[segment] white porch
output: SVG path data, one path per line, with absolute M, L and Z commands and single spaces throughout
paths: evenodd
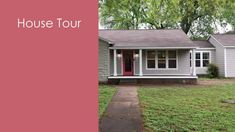
M 138 79 L 151 79 L 149 78 L 156 79 L 197 79 L 196 73 L 195 62 L 195 48 L 186 49 L 176 48 L 172 49 L 174 48 L 166 49 L 168 48 L 162 49 L 156 49 L 158 48 L 152 49 L 119 49 L 113 48 L 115 49 L 109 49 L 113 52 L 111 52 L 111 64 L 110 66 L 113 72 L 110 72 L 110 77 L 109 75 L 108 79 L 131 79 L 129 78 Z M 164 69 L 156 67 L 151 69 L 146 68 L 147 63 L 146 52 L 148 50 L 159 50 L 164 51 L 173 50 L 177 51 L 177 64 L 177 68 L 172 69 L 167 66 L 166 67 L 168 67 Z M 129 50 L 131 53 L 133 50 L 133 63 L 131 64 L 135 65 L 132 67 L 134 71 L 132 75 L 125 75 L 123 63 L 125 63 L 123 57 L 123 52 L 121 52 L 125 50 Z M 165 61 L 166 65 L 168 65 L 170 59 L 166 59 Z M 155 59 L 155 63 L 157 64 L 159 60 L 157 56 Z M 192 52 L 191 61 L 191 68 L 190 65 L 190 52 Z M 180 69 L 186 69 L 189 71 L 185 72 L 181 72 L 182 70 Z M 178 53 L 182 51 L 186 52 L 182 56 L 181 53 Z M 167 53 L 165 58 L 169 58 Z M 182 65 L 186 65 L 183 68 Z M 138 70 L 138 73 L 134 72 Z M 181 57 L 183 56 L 184 58 Z
M 179 76 L 169 75 L 165 75 L 163 76 L 111 76 L 107 78 L 112 79 L 196 79 L 199 77 L 195 76 L 191 76 L 193 75 L 185 76 L 181 75 Z

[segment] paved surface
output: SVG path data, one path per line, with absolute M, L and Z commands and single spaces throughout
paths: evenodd
M 117 86 L 118 90 L 116 94 L 114 96 L 107 109 L 102 118 L 100 122 L 100 132 L 142 132 L 143 130 L 141 114 L 139 106 L 139 104 L 136 86 Z

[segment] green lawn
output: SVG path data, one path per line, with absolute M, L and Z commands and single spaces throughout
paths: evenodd
M 140 102 L 144 120 L 144 124 L 146 131 L 222 131 L 235 132 L 235 104 L 226 104 L 221 102 L 221 100 L 231 99 L 235 99 L 235 84 L 228 84 L 221 86 L 211 86 L 207 88 L 191 88 L 169 87 L 149 88 L 139 88 L 138 90 Z
M 107 85 L 99 85 L 99 117 L 101 117 L 103 113 L 106 109 L 106 108 L 108 105 L 108 104 L 111 100 L 116 90 L 114 87 Z

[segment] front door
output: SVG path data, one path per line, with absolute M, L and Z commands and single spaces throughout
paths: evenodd
M 122 50 L 123 58 L 123 75 L 125 76 L 129 76 L 133 75 L 133 51 L 131 50 L 124 50 L 123 52 Z

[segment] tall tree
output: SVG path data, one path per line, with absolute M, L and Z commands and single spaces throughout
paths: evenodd
M 195 38 L 199 38 L 208 36 L 209 34 L 213 33 L 213 26 L 215 21 L 218 16 L 218 11 L 220 10 L 219 5 L 219 0 L 208 0 L 210 1 L 204 0 L 193 0 L 187 1 L 183 0 L 179 0 L 180 16 L 181 16 L 180 25 L 183 31 L 191 36 Z
M 100 6 L 99 11 L 101 24 L 105 25 L 107 28 L 122 29 L 138 29 L 143 20 L 142 21 L 143 15 L 142 13 L 143 9 L 143 4 L 144 4 L 143 0 L 100 0 L 99 2 Z
M 202 38 L 207 36 L 215 31 L 219 22 L 222 25 L 231 24 L 234 28 L 235 24 L 235 0 L 179 0 L 99 0 L 100 8 L 99 8 L 101 24 L 107 28 L 122 29 L 137 29 L 142 28 L 155 29 L 176 28 L 180 28 L 187 34 L 193 38 Z
M 220 1 L 221 8 L 220 17 L 221 26 L 227 27 L 225 26 L 228 24 L 230 24 L 232 27 L 234 31 L 235 25 L 235 0 L 222 0 L 224 1 Z

